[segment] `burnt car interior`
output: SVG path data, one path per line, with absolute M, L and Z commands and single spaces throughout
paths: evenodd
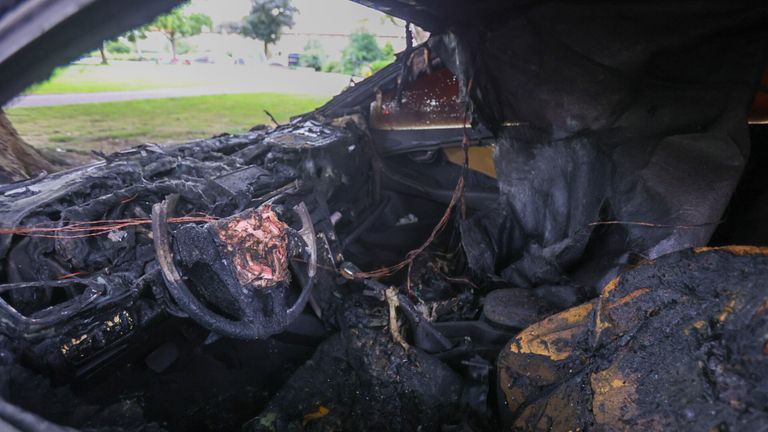
M 404 0 L 358 0 L 431 31 L 428 42 L 409 45 L 396 62 L 337 96 L 324 106 L 276 127 L 256 126 L 249 132 L 165 146 L 146 145 L 106 156 L 95 164 L 0 185 L 0 429 L 14 431 L 422 430 L 427 431 L 544 430 L 762 430 L 768 427 L 768 187 L 768 68 L 768 7 L 761 2 L 568 2 Z M 174 2 L 86 0 L 75 9 L 31 1 L 0 3 L 0 97 L 5 101 L 96 41 L 141 23 L 172 6 Z M 68 47 L 59 57 L 45 55 L 51 43 Z M 72 35 L 85 22 L 94 24 L 90 36 Z M 17 47 L 3 37 L 17 33 Z M 51 24 L 43 32 L 34 20 Z

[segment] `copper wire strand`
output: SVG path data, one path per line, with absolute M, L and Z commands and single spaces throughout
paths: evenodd
M 466 208 L 464 199 L 465 179 L 465 175 L 469 165 L 469 156 L 468 151 L 470 139 L 467 132 L 468 114 L 468 108 L 464 112 L 462 148 L 464 155 L 464 160 L 461 168 L 461 173 L 451 197 L 451 200 L 440 220 L 433 229 L 430 235 L 427 239 L 420 247 L 409 252 L 406 256 L 404 260 L 394 265 L 367 272 L 358 272 L 351 275 L 356 279 L 381 279 L 392 275 L 402 270 L 403 268 L 408 267 L 406 285 L 409 295 L 413 295 L 411 284 L 412 267 L 414 260 L 426 250 L 443 230 L 449 221 L 455 207 L 461 202 L 461 215 L 462 219 L 466 219 Z M 349 275 L 336 268 L 329 267 L 318 264 L 318 268 L 338 274 L 344 277 L 349 277 Z M 457 279 L 453 280 L 447 279 L 451 282 L 462 283 L 467 283 L 474 286 L 468 279 Z M 470 80 L 467 89 L 470 90 L 472 86 L 472 81 Z M 300 259 L 293 258 L 297 261 L 304 261 Z
M 77 221 L 61 227 L 43 227 L 39 226 L 6 228 L 0 228 L 0 235 L 17 235 L 30 237 L 45 238 L 74 239 L 98 236 L 133 226 L 147 225 L 151 225 L 151 219 L 145 218 L 135 218 L 131 219 L 123 219 L 88 221 Z M 203 216 L 187 216 L 171 218 L 167 219 L 169 223 L 177 223 L 211 222 L 217 220 L 218 218 L 205 215 Z
M 77 271 L 79 272 L 75 272 L 62 275 L 56 278 L 57 280 L 61 280 L 74 278 L 83 275 L 88 274 L 87 272 L 83 271 Z
M 723 221 L 703 223 L 701 224 L 686 225 L 664 224 L 660 224 L 648 222 L 636 221 L 626 221 L 610 220 L 608 221 L 601 221 L 589 223 L 588 226 L 613 225 L 617 225 L 638 226 L 654 228 L 668 228 L 691 229 L 701 228 L 719 224 Z
M 441 218 L 425 242 L 419 247 L 409 252 L 403 261 L 394 265 L 367 272 L 359 272 L 352 275 L 357 279 L 381 279 L 392 275 L 408 267 L 407 278 L 407 292 L 412 295 L 411 282 L 412 267 L 414 260 L 426 250 L 446 227 L 455 208 L 460 204 L 460 212 L 462 220 L 466 218 L 465 188 L 465 178 L 469 163 L 468 149 L 470 140 L 467 130 L 469 108 L 467 104 L 464 114 L 463 123 L 463 137 L 461 145 L 464 154 L 464 158 L 459 178 L 452 194 L 450 202 Z M 0 235 L 12 234 L 32 237 L 70 239 L 82 238 L 103 235 L 126 227 L 152 224 L 151 219 L 118 219 L 120 220 L 79 221 L 64 227 L 32 227 L 0 228 Z M 169 223 L 211 222 L 217 219 L 209 216 L 187 216 L 167 219 Z M 470 78 L 467 87 L 467 94 L 471 91 L 472 83 Z M 69 235 L 61 235 L 62 232 L 86 233 Z
M 463 137 L 461 145 L 464 155 L 464 159 L 461 170 L 461 173 L 451 197 L 451 200 L 440 220 L 433 229 L 430 235 L 424 243 L 419 247 L 409 252 L 406 256 L 404 260 L 394 265 L 367 272 L 358 272 L 352 276 L 357 279 L 381 279 L 392 275 L 407 267 L 406 287 L 409 295 L 413 295 L 411 284 L 411 272 L 414 260 L 420 255 L 432 244 L 447 225 L 455 208 L 460 204 L 460 210 L 462 219 L 466 218 L 466 207 L 464 198 L 465 182 L 465 178 L 469 163 L 468 149 L 470 140 L 467 132 L 468 114 L 469 110 L 468 106 L 464 113 L 463 126 Z M 472 84 L 472 80 L 470 80 L 467 86 L 467 94 L 471 90 Z
M 426 248 L 432 244 L 436 238 L 443 230 L 449 221 L 454 209 L 463 195 L 464 187 L 464 175 L 462 173 L 453 192 L 451 200 L 439 222 L 433 229 L 430 235 L 424 243 L 416 249 L 409 252 L 404 260 L 397 264 L 390 266 L 367 272 L 359 272 L 354 274 L 354 278 L 367 278 L 380 279 L 391 275 L 412 264 L 416 257 L 423 253 Z

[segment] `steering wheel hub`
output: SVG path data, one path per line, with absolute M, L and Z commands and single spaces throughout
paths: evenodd
M 244 339 L 262 338 L 283 331 L 303 309 L 309 297 L 316 264 L 316 256 L 313 227 L 305 205 L 301 203 L 293 209 L 302 225 L 300 230 L 293 229 L 280 218 L 271 205 L 266 204 L 230 217 L 202 225 L 185 225 L 170 234 L 166 220 L 170 202 L 166 201 L 153 207 L 153 239 L 158 259 L 170 296 L 179 308 L 200 324 L 221 335 Z M 298 277 L 292 285 L 291 268 L 294 272 L 302 272 L 307 277 Z

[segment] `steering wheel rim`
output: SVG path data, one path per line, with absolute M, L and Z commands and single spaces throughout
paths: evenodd
M 278 333 L 273 326 L 260 325 L 258 306 L 255 293 L 244 290 L 244 295 L 235 297 L 243 314 L 241 319 L 235 320 L 214 312 L 200 301 L 185 283 L 173 259 L 170 232 L 167 220 L 169 210 L 175 203 L 174 197 L 169 197 L 164 201 L 154 205 L 152 212 L 152 230 L 154 247 L 163 278 L 172 297 L 181 309 L 197 322 L 217 334 L 242 339 L 252 339 L 263 338 Z M 302 202 L 293 209 L 299 216 L 303 224 L 300 234 L 309 249 L 308 280 L 302 289 L 295 303 L 287 309 L 284 328 L 289 324 L 302 312 L 310 297 L 317 265 L 314 237 L 314 228 L 309 217 L 306 205 Z

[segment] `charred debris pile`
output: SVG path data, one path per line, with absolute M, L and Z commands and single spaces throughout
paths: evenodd
M 768 251 L 759 247 L 711 247 L 735 242 L 766 245 L 765 217 L 765 129 L 746 120 L 764 62 L 765 25 L 734 5 L 729 25 L 714 21 L 689 23 L 664 34 L 649 24 L 660 16 L 685 22 L 687 8 L 640 8 L 640 24 L 617 29 L 598 26 L 626 12 L 622 7 L 579 10 L 544 5 L 516 11 L 527 18 L 523 24 L 496 19 L 480 32 L 469 16 L 449 27 L 430 1 L 404 2 L 375 2 L 434 31 L 426 45 L 408 48 L 393 65 L 290 124 L 165 147 L 145 145 L 81 168 L 0 187 L 0 424 L 19 431 L 344 430 L 624 430 L 629 429 L 756 430 L 767 426 L 768 344 Z M 509 17 L 511 12 L 494 2 L 482 2 L 481 12 Z M 761 118 L 758 103 L 750 119 Z

